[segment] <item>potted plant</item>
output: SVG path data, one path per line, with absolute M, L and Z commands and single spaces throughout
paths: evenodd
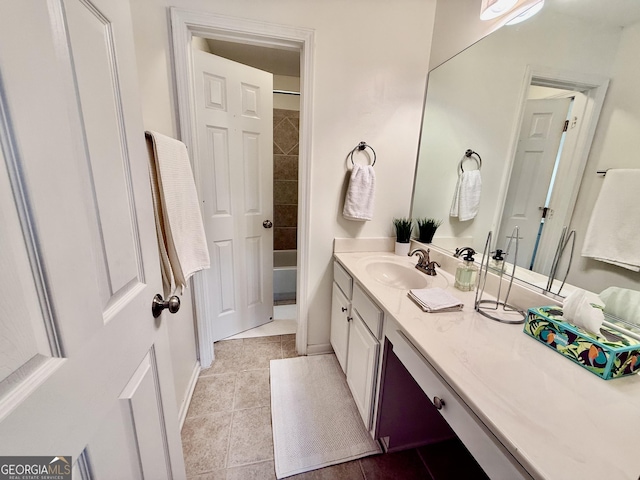
M 437 220 L 433 218 L 421 218 L 417 220 L 419 232 L 419 241 L 425 243 L 431 243 L 434 235 L 438 227 L 442 224 L 442 220 Z
M 410 218 L 394 218 L 393 221 L 396 233 L 395 253 L 398 255 L 408 255 L 410 244 L 411 234 L 413 227 L 413 220 Z

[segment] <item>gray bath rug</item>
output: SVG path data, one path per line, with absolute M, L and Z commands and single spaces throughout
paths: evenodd
M 365 428 L 349 389 L 345 377 L 335 356 L 331 355 L 304 356 L 280 360 L 270 360 L 271 384 L 271 402 L 275 465 L 276 474 L 278 479 L 382 452 L 381 448 Z

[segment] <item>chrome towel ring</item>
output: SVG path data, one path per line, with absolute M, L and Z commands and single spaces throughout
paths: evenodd
M 365 148 L 369 148 L 373 153 L 373 161 L 371 165 L 372 166 L 374 166 L 376 162 L 376 154 L 374 149 L 363 141 L 362 140 L 350 153 L 350 158 L 353 166 L 355 166 L 355 164 L 353 158 L 353 153 L 357 150 L 361 151 L 367 149 Z
M 460 161 L 458 166 L 461 172 L 464 172 L 463 165 L 463 161 L 467 158 L 473 158 L 476 162 L 478 166 L 478 170 L 480 170 L 482 166 L 482 161 L 480 155 L 476 152 L 470 149 L 467 149 L 464 154 L 463 158 Z

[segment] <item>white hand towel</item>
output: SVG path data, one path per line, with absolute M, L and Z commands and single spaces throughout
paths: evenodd
M 179 141 L 156 132 L 146 132 L 150 143 L 150 173 L 156 217 L 156 229 L 160 246 L 161 262 L 163 273 L 163 281 L 165 288 L 172 292 L 177 287 L 182 292 L 188 280 L 193 274 L 210 266 L 209 254 L 193 176 L 186 146 Z
M 344 218 L 357 221 L 365 221 L 372 220 L 374 208 L 375 180 L 375 172 L 372 166 L 363 166 L 355 163 L 352 170 L 344 204 L 343 213 Z
M 601 190 L 593 210 L 586 233 L 582 251 L 582 256 L 623 267 L 636 272 L 640 271 L 640 250 L 639 246 L 640 230 L 640 169 L 616 169 L 607 171 Z
M 467 221 L 473 219 L 477 214 L 479 206 L 482 184 L 480 170 L 463 171 L 458 178 L 450 212 L 450 217 L 457 217 L 461 221 Z
M 455 297 L 444 290 L 437 287 L 436 288 L 420 289 L 411 289 L 407 295 L 425 312 L 434 312 L 457 311 L 463 309 L 463 303 Z

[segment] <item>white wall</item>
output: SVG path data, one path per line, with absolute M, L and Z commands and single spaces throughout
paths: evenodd
M 392 3 L 361 0 L 324 2 L 279 0 L 267 2 L 256 0 L 132 0 L 132 11 L 145 127 L 178 137 L 177 120 L 171 62 L 168 11 L 169 6 L 316 29 L 315 50 L 311 174 L 310 231 L 309 299 L 310 303 L 308 344 L 313 345 L 328 345 L 332 274 L 331 267 L 333 237 L 390 236 L 392 216 L 408 215 L 419 132 L 435 5 L 435 0 L 400 0 Z M 346 155 L 362 139 L 371 144 L 378 152 L 376 211 L 374 221 L 361 223 L 347 222 L 341 216 L 347 166 Z
M 640 130 L 640 96 L 637 91 L 640 80 L 640 63 L 637 58 L 640 47 L 640 23 L 623 29 L 619 49 L 611 73 L 611 81 L 607 94 L 579 193 L 571 227 L 577 231 L 576 253 L 568 282 L 598 293 L 608 285 L 640 290 L 640 274 L 602 262 L 581 257 L 580 254 L 589 220 L 603 181 L 603 177 L 596 175 L 596 171 L 612 168 L 640 168 L 640 159 L 637 140 Z
M 487 233 L 495 227 L 496 211 L 501 208 L 500 200 L 509 174 L 512 142 L 519 130 L 519 113 L 527 65 L 594 74 L 609 75 L 613 61 L 611 54 L 617 48 L 621 33 L 619 28 L 595 29 L 593 25 L 581 22 L 571 17 L 544 10 L 537 16 L 517 26 L 506 26 L 466 50 L 430 73 L 425 115 L 413 211 L 413 217 L 435 217 L 445 220 L 435 235 L 446 237 L 472 236 L 475 250 L 482 252 Z M 478 214 L 473 221 L 461 222 L 448 216 L 457 177 L 457 165 L 467 148 L 477 151 L 482 156 L 482 195 Z M 465 161 L 466 168 L 475 168 L 473 162 Z M 514 33 L 519 37 L 517 42 L 512 40 Z

